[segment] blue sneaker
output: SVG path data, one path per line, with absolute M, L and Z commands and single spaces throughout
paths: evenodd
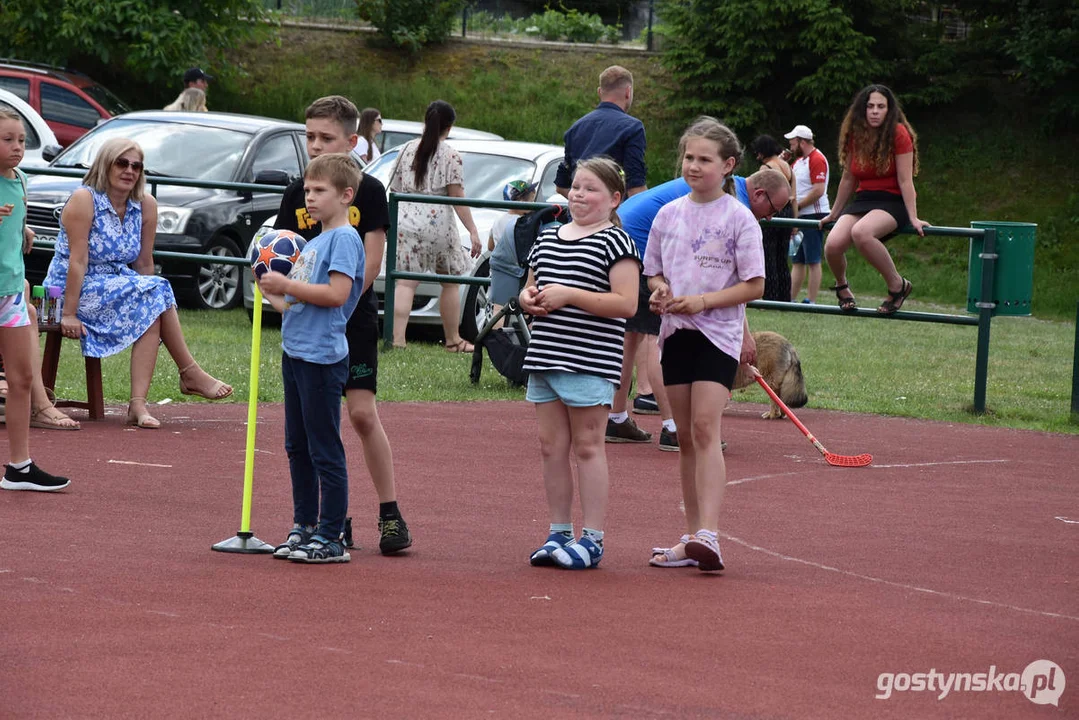
M 802 305 L 803 304 L 813 304 L 813 302 L 807 297 L 801 300 Z
M 313 535 L 308 542 L 294 549 L 287 558 L 291 561 L 305 563 L 345 563 L 350 561 L 350 555 L 340 540 L 330 541 L 319 535 Z
M 294 525 L 285 542 L 275 547 L 273 553 L 273 557 L 280 559 L 288 559 L 291 553 L 311 539 L 311 535 L 314 529 L 313 527 L 306 528 L 299 525 Z
M 550 555 L 554 551 L 560 549 L 573 541 L 572 537 L 560 532 L 553 532 L 542 546 L 531 554 L 529 562 L 533 566 L 551 566 L 556 564 Z
M 568 544 L 551 552 L 552 559 L 561 567 L 567 569 L 585 569 L 597 567 L 603 555 L 603 548 L 588 538 L 583 536 L 580 540 Z

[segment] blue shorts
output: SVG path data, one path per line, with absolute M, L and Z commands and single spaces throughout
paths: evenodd
M 792 259 L 792 264 L 820 264 L 822 259 L 823 239 L 823 231 L 813 228 L 802 228 L 803 240 Z M 800 215 L 798 219 L 814 219 L 818 220 L 826 216 L 824 214 Z
M 525 400 L 538 404 L 559 401 L 569 407 L 591 407 L 600 405 L 612 406 L 615 388 L 615 384 L 608 380 L 595 375 L 552 370 L 530 373 Z

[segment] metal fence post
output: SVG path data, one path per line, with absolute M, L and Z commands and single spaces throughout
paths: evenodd
M 653 35 L 654 0 L 649 0 L 647 34 L 647 42 L 646 47 L 648 51 L 653 51 L 654 48 Z
M 393 326 L 396 272 L 396 251 L 399 202 L 395 193 L 391 192 L 388 199 L 388 209 L 390 221 L 390 226 L 387 235 L 385 284 L 384 291 L 383 332 L 384 349 L 392 348 L 393 336 Z
M 1073 352 L 1073 367 L 1072 386 L 1071 411 L 1074 419 L 1079 419 L 1079 303 L 1077 303 L 1076 324 L 1076 337 Z
M 997 258 L 996 245 L 996 229 L 986 227 L 984 237 L 982 251 L 980 255 L 982 270 L 981 298 L 977 305 L 979 312 L 974 398 L 974 413 L 983 415 L 986 410 L 986 393 L 991 321 L 996 304 L 994 284 L 995 266 Z

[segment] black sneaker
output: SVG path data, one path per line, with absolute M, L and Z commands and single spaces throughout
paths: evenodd
M 70 480 L 65 477 L 54 476 L 44 471 L 31 462 L 29 466 L 23 470 L 16 470 L 10 465 L 5 465 L 6 470 L 3 478 L 0 482 L 0 488 L 8 490 L 26 490 L 44 492 L 53 492 L 65 489 L 69 486 Z
M 678 452 L 679 450 L 677 431 L 668 431 L 665 427 L 661 431 L 659 443 L 659 449 L 663 451 Z
M 401 516 L 389 519 L 379 519 L 378 524 L 380 536 L 379 549 L 382 554 L 387 555 L 402 551 L 412 545 L 412 538 L 406 523 Z
M 658 404 L 653 393 L 645 395 L 639 395 L 634 399 L 633 406 L 633 411 L 635 414 L 650 415 L 658 415 L 659 411 Z
M 609 443 L 649 443 L 652 437 L 650 433 L 644 431 L 638 427 L 632 418 L 627 418 L 623 423 L 616 423 L 608 417 L 605 437 L 605 441 Z

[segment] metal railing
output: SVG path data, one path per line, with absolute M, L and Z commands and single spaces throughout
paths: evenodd
M 286 186 L 220 181 L 209 181 L 147 174 L 146 179 L 151 195 L 156 195 L 159 186 L 172 186 L 211 189 L 230 190 L 242 193 L 267 193 L 283 195 Z M 152 255 L 156 259 L 170 259 L 186 261 L 201 264 L 215 264 L 248 266 L 247 257 L 231 257 L 180 252 L 155 250 Z M 22 169 L 29 175 L 42 175 L 82 179 L 88 171 L 82 168 L 27 167 Z M 34 240 L 34 249 L 53 251 L 55 246 L 54 242 Z
M 985 414 L 991 321 L 996 302 L 977 301 L 978 317 L 901 310 L 891 315 L 883 315 L 872 310 L 860 308 L 853 312 L 843 312 L 839 307 L 759 300 L 748 303 L 749 308 L 868 318 L 974 326 L 978 326 L 973 407 L 975 414 Z M 539 209 L 550 207 L 551 203 L 527 203 L 395 193 L 389 193 L 390 230 L 387 237 L 383 334 L 386 348 L 392 346 L 393 315 L 395 282 L 400 279 L 488 286 L 489 278 L 406 272 L 396 270 L 397 221 L 399 204 L 403 202 L 425 204 L 507 209 Z M 981 238 L 984 244 L 979 257 L 981 264 L 981 298 L 994 298 L 997 233 L 993 228 L 963 228 L 926 226 L 923 231 L 928 236 Z M 818 228 L 818 221 L 781 218 L 761 221 L 762 226 Z M 898 231 L 902 234 L 913 234 L 913 228 L 906 227 Z

